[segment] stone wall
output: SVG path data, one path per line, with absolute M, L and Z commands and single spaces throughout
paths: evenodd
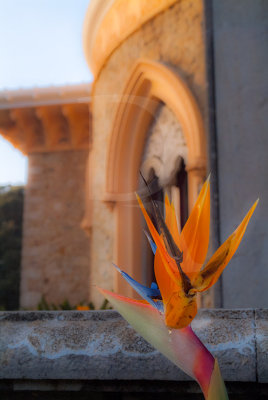
M 85 175 L 88 150 L 81 151 L 68 151 L 34 154 L 29 155 L 29 174 L 25 193 L 24 212 L 23 239 L 22 271 L 21 276 L 21 307 L 30 308 L 35 308 L 43 294 L 48 302 L 60 303 L 66 299 L 73 304 L 88 300 L 89 296 L 89 239 L 80 227 L 84 212 L 85 202 Z
M 268 187 L 267 182 L 268 160 L 267 154 L 268 144 L 267 128 L 268 124 L 268 105 L 267 101 L 268 83 L 268 71 L 267 66 L 268 60 L 267 41 L 268 23 L 268 2 L 260 0 L 227 0 L 221 1 L 213 0 L 215 67 L 216 107 L 218 149 L 219 179 L 220 225 L 221 241 L 224 241 L 240 222 L 250 207 L 259 196 L 260 201 L 247 230 L 246 234 L 234 259 L 223 275 L 223 307 L 268 307 L 268 271 L 267 267 L 268 249 L 267 245 L 268 233 Z
M 194 95 L 203 114 L 205 114 L 206 100 L 205 56 L 203 34 L 203 4 L 201 0 L 180 0 L 176 4 L 147 22 L 143 26 L 124 41 L 113 53 L 107 61 L 94 84 L 92 109 L 93 119 L 93 131 L 92 170 L 94 174 L 92 178 L 93 214 L 92 225 L 91 282 L 111 289 L 113 285 L 113 269 L 111 265 L 113 258 L 113 240 L 116 228 L 115 223 L 115 212 L 101 200 L 105 187 L 106 161 L 109 140 L 116 109 L 118 105 L 118 101 L 134 64 L 136 60 L 142 57 L 161 62 L 169 66 L 183 78 Z M 91 297 L 99 304 L 102 300 L 94 289 Z
M 192 399 L 202 399 L 198 386 L 185 374 L 146 342 L 114 311 L 98 311 L 82 312 L 72 311 L 68 312 L 0 312 L 0 390 L 8 392 L 7 399 L 13 399 L 11 391 L 30 395 L 32 391 L 36 391 L 36 398 L 52 398 L 58 399 L 67 397 L 52 397 L 49 393 L 44 397 L 38 397 L 38 393 L 51 391 L 76 392 L 75 398 L 90 398 L 79 396 L 79 392 L 120 392 L 147 392 L 144 399 L 152 398 L 161 399 L 167 397 L 153 397 L 153 392 L 159 396 L 169 394 L 169 398 Z M 193 322 L 193 329 L 207 347 L 218 360 L 231 399 L 267 399 L 268 366 L 267 361 L 267 339 L 268 317 L 267 310 L 251 310 L 200 310 L 198 316 Z M 136 396 L 122 397 L 118 393 L 117 399 L 132 399 Z M 95 397 L 100 400 L 113 397 Z

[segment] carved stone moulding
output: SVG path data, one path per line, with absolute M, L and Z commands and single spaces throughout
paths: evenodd
M 90 100 L 90 85 L 77 85 L 79 86 L 56 88 L 50 88 L 9 91 L 0 93 L 0 133 L 17 148 L 25 154 L 40 152 L 44 152 L 85 149 L 89 148 L 90 143 L 91 123 Z
M 141 170 L 144 177 L 148 181 L 155 175 L 158 179 L 158 185 L 162 188 L 173 185 L 176 179 L 176 174 L 180 171 L 183 160 L 187 165 L 188 150 L 181 126 L 176 117 L 168 107 L 162 104 L 149 133 L 143 156 L 143 160 L 141 166 Z
M 138 188 L 138 178 L 148 131 L 154 119 L 158 108 L 161 103 L 165 104 L 173 113 L 181 126 L 181 130 L 176 139 L 182 142 L 182 152 L 177 155 L 185 159 L 188 179 L 188 202 L 190 211 L 197 197 L 200 186 L 204 180 L 206 172 L 206 141 L 202 117 L 194 97 L 184 81 L 169 68 L 161 63 L 145 59 L 139 59 L 133 68 L 127 81 L 116 112 L 108 146 L 106 165 L 106 190 L 103 197 L 103 201 L 113 202 L 115 206 L 116 220 L 115 249 L 114 259 L 117 264 L 123 266 L 128 273 L 140 281 L 141 273 L 137 268 L 140 263 L 141 253 L 142 230 L 140 212 L 136 205 L 135 192 Z M 116 290 L 127 295 L 133 295 L 132 290 L 117 276 L 115 284 Z M 174 162 L 178 161 L 175 155 Z M 164 173 L 162 178 L 165 182 Z
M 0 133 L 18 149 L 25 154 L 40 152 L 47 152 L 89 148 L 89 144 L 90 124 L 91 120 L 88 105 L 80 104 L 76 105 L 54 106 L 43 106 L 31 108 L 22 108 L 7 110 L 0 110 Z M 1 123 L 3 113 L 7 116 L 4 124 Z
M 195 176 L 200 176 L 200 182 L 204 179 L 206 172 L 206 139 L 202 117 L 196 102 L 191 92 L 182 79 L 166 66 L 160 63 L 144 59 L 139 59 L 133 68 L 121 97 L 110 136 L 108 156 L 106 166 L 106 191 L 103 198 L 107 201 L 135 200 L 134 192 L 137 188 L 137 179 L 148 130 L 154 118 L 157 108 L 161 102 L 167 105 L 179 121 L 183 135 L 183 139 L 186 146 L 184 158 L 186 158 L 186 168 L 188 172 L 189 193 L 189 204 L 190 210 L 198 195 L 198 188 L 195 183 Z
M 85 19 L 83 33 L 83 44 L 85 56 L 90 69 L 96 78 L 105 62 L 111 54 L 123 41 L 143 24 L 147 21 L 173 4 L 178 0 L 152 0 L 148 1 L 140 0 L 91 0 L 87 12 Z

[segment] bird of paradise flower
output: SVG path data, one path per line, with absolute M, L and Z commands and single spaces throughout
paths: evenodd
M 154 270 L 157 283 L 152 283 L 151 287 L 147 287 L 137 282 L 119 268 L 115 266 L 128 283 L 139 293 L 144 300 L 131 299 L 99 288 L 101 292 L 127 321 L 151 344 L 170 360 L 198 382 L 207 400 L 218 400 L 229 399 L 226 390 L 217 361 L 195 334 L 190 325 L 197 313 L 197 306 L 196 297 L 198 292 L 202 292 L 214 285 L 236 251 L 244 234 L 249 221 L 256 207 L 258 199 L 254 204 L 238 227 L 218 249 L 204 267 L 209 241 L 210 211 L 210 185 L 209 177 L 202 188 L 195 205 L 181 233 L 179 233 L 174 205 L 165 197 L 165 219 L 163 218 L 156 202 L 151 198 L 152 207 L 156 222 L 157 229 L 151 221 L 139 196 L 137 198 L 151 235 L 147 236 L 154 254 Z

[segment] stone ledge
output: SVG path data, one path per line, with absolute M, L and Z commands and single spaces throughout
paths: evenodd
M 92 311 L 88 312 L 70 311 L 56 312 L 0 312 L 0 380 L 80 380 L 116 380 L 187 381 L 191 379 L 150 346 L 114 311 Z M 200 338 L 219 361 L 223 376 L 226 381 L 249 382 L 268 382 L 267 338 L 268 310 L 222 310 L 200 310 L 198 316 L 194 321 L 193 328 Z

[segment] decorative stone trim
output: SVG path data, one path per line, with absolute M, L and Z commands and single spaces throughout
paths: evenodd
M 178 0 L 127 0 L 91 0 L 85 19 L 83 33 L 83 44 L 85 56 L 90 69 L 96 78 L 102 66 L 111 54 L 123 41 L 143 24 L 150 19 L 176 2 Z
M 0 92 L 0 109 L 6 109 L 30 107 L 35 107 L 47 105 L 82 103 L 90 103 L 91 97 L 91 85 L 89 84 L 84 84 L 60 86 L 55 86 L 40 88 L 35 87 L 28 89 L 6 90 Z
M 194 171 L 200 171 L 201 179 L 205 177 L 206 161 L 206 141 L 202 117 L 192 94 L 182 79 L 166 66 L 160 63 L 140 58 L 135 65 L 126 84 L 118 106 L 110 138 L 107 165 L 105 200 L 110 201 L 125 200 L 126 195 L 135 200 L 134 192 L 136 187 L 137 174 L 146 134 L 160 101 L 167 105 L 176 116 L 182 127 L 188 150 L 188 159 L 187 164 L 189 172 Z M 197 190 L 190 182 L 189 192 L 193 193 Z M 126 166 L 131 173 L 130 179 L 126 180 Z M 196 194 L 191 198 L 191 203 L 195 202 Z M 127 165 L 122 164 L 127 160 Z
M 188 151 L 183 132 L 179 122 L 176 117 L 166 105 L 161 108 L 157 115 L 146 144 L 141 169 L 143 175 L 148 182 L 152 173 L 152 171 L 159 180 L 159 184 L 162 189 L 173 184 L 175 176 L 181 167 L 182 159 L 187 165 L 187 155 Z
M 103 201 L 114 202 L 116 206 L 116 225 L 114 261 L 137 280 L 141 281 L 141 271 L 137 269 L 141 255 L 141 242 L 143 233 L 141 223 L 140 212 L 136 204 L 135 192 L 138 187 L 138 175 L 145 143 L 149 127 L 153 121 L 156 110 L 161 102 L 167 105 L 179 121 L 182 129 L 188 150 L 187 163 L 192 166 L 188 173 L 189 211 L 195 202 L 206 173 L 206 142 L 202 117 L 192 93 L 180 77 L 169 68 L 161 63 L 145 59 L 139 59 L 133 68 L 119 101 L 119 105 L 116 112 L 108 147 L 108 157 L 106 165 L 106 191 L 103 197 Z M 115 283 L 115 289 L 120 293 L 130 296 L 134 295 L 133 290 L 118 274 Z
M 88 149 L 89 145 L 91 129 L 90 96 L 90 85 L 79 85 L 71 87 L 51 88 L 16 91 L 5 91 L 0 94 L 0 126 L 1 134 L 24 154 L 70 150 Z

